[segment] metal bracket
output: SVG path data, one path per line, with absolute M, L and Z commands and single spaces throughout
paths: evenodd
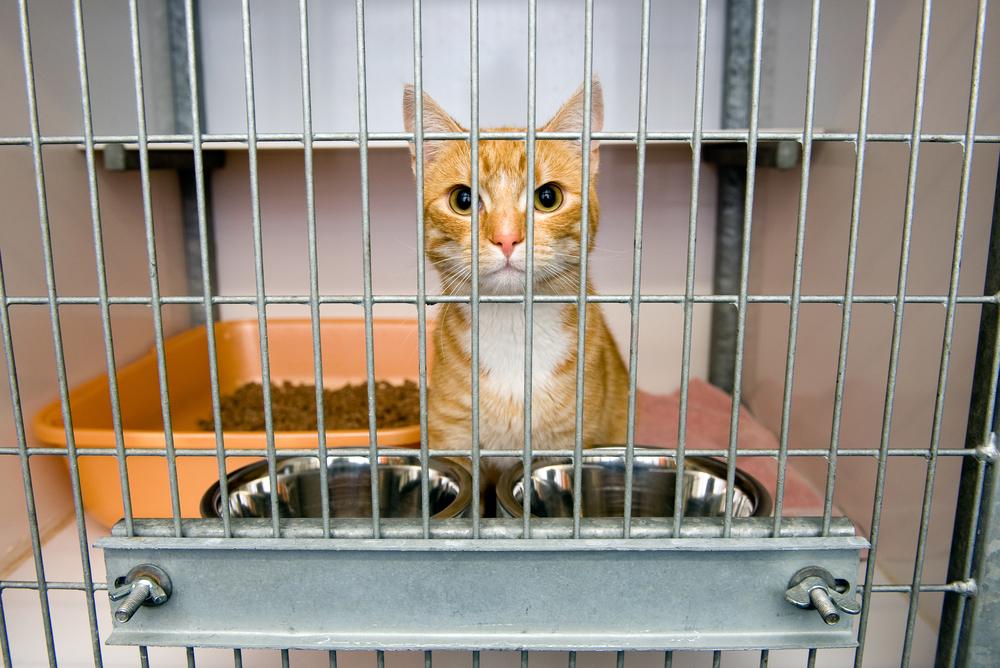
M 118 143 L 109 143 L 101 146 L 104 168 L 109 171 L 134 171 L 140 169 L 140 158 L 138 148 L 134 145 L 129 145 Z M 190 148 L 153 149 L 148 152 L 150 170 L 162 169 L 182 171 L 194 171 L 194 152 Z M 213 150 L 202 152 L 202 164 L 206 172 L 224 167 L 226 162 L 226 151 Z
M 842 619 L 831 626 L 815 615 L 804 615 L 784 601 L 790 573 L 815 564 L 834 573 L 852 574 L 847 585 L 851 588 L 865 540 L 854 535 L 810 538 L 556 539 L 330 539 L 102 538 L 109 578 L 127 572 L 137 564 L 151 562 L 170 572 L 175 592 L 170 603 L 124 623 L 115 620 L 109 644 L 266 648 L 357 649 L 639 650 L 846 647 L 856 644 L 850 623 Z
M 756 165 L 760 167 L 775 168 L 779 170 L 788 170 L 796 168 L 800 164 L 801 156 L 801 147 L 799 141 L 785 140 L 758 142 Z M 746 142 L 726 142 L 724 143 L 704 143 L 702 150 L 702 156 L 705 161 L 720 166 L 732 166 L 746 168 L 748 154 Z

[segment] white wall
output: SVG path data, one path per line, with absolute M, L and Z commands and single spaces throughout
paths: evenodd
M 480 102 L 482 127 L 501 125 L 526 126 L 527 94 L 528 9 L 525 1 L 480 2 Z M 302 124 L 297 3 L 251 2 L 257 120 L 259 132 L 301 131 Z M 353 2 L 309 2 L 314 126 L 317 132 L 358 130 L 356 33 Z M 649 126 L 659 130 L 685 130 L 692 127 L 697 9 L 693 3 L 653 2 L 651 13 Z M 371 131 L 402 131 L 400 92 L 402 85 L 413 81 L 412 3 L 407 0 L 392 0 L 365 5 L 369 127 Z M 635 130 L 638 114 L 641 7 L 639 0 L 594 3 L 594 72 L 604 80 L 606 99 L 606 130 Z M 246 130 L 240 12 L 238 3 L 201 3 L 202 47 L 208 129 L 220 133 Z M 423 87 L 464 123 L 469 118 L 469 4 L 463 0 L 428 0 L 422 3 Z M 568 0 L 538 3 L 537 97 L 539 125 L 583 80 L 583 3 Z M 705 119 L 708 128 L 718 127 L 721 96 L 724 2 L 710 3 Z

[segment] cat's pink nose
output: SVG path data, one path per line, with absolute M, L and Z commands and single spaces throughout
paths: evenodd
M 523 242 L 523 236 L 515 232 L 497 232 L 490 236 L 491 241 L 500 248 L 506 258 L 510 258 L 514 251 L 517 244 Z

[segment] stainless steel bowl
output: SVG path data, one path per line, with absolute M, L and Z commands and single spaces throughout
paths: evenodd
M 599 453 L 601 447 L 587 450 L 581 463 L 582 517 L 624 517 L 625 461 L 623 456 Z M 640 456 L 634 457 L 632 512 L 633 517 L 673 517 L 677 466 L 672 454 Z M 573 517 L 573 463 L 569 458 L 539 458 L 533 462 L 531 474 L 531 512 L 534 517 Z M 683 489 L 683 515 L 690 517 L 714 517 L 724 515 L 726 488 L 726 464 L 718 460 L 701 457 L 685 458 Z M 771 510 L 770 497 L 759 482 L 742 471 L 737 470 L 733 502 L 733 517 L 767 516 Z M 505 471 L 497 486 L 498 514 L 508 517 L 522 517 L 524 479 L 522 467 L 516 466 Z
M 322 517 L 322 503 L 320 477 L 320 459 L 316 457 L 296 457 L 277 460 L 277 491 L 280 515 L 287 518 Z M 371 518 L 370 466 L 366 457 L 328 455 L 327 461 L 330 516 L 337 518 Z M 386 457 L 379 457 L 379 508 L 382 517 L 419 517 L 421 513 L 420 466 L 417 457 Z M 446 460 L 436 459 L 429 462 L 430 513 L 435 520 L 460 516 L 467 512 L 471 499 L 471 477 L 461 466 Z M 271 516 L 270 483 L 266 460 L 242 468 L 228 475 L 228 504 L 232 516 L 258 518 Z M 216 483 L 202 497 L 201 512 L 204 517 L 221 517 L 221 502 L 220 484 Z

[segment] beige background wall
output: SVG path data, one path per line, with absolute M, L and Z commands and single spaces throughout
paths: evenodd
M 896 294 L 909 148 L 905 144 L 868 144 L 857 259 L 856 294 Z M 952 260 L 962 153 L 960 145 L 924 144 L 921 148 L 907 294 L 947 295 Z M 844 294 L 855 153 L 850 145 L 819 145 L 814 153 L 804 259 L 803 294 Z M 789 444 L 796 448 L 829 448 L 842 310 L 838 305 L 802 305 Z M 853 312 L 840 443 L 844 448 L 877 448 L 880 440 L 893 315 L 889 305 L 856 304 Z M 945 316 L 942 305 L 906 305 L 890 445 L 895 448 L 929 448 Z M 935 3 L 931 32 L 924 126 L 925 132 L 964 133 L 968 101 L 975 2 Z M 874 55 L 871 132 L 909 132 L 912 124 L 920 2 L 880 3 Z M 751 292 L 790 294 L 799 174 L 768 172 L 759 173 L 751 263 Z M 826 79 L 832 62 L 841 62 L 854 79 L 839 98 L 829 94 L 830 79 L 819 88 L 816 125 L 832 130 L 856 131 L 864 15 L 863 3 L 824 3 L 819 76 Z M 788 332 L 788 307 L 758 304 L 749 310 L 745 386 L 746 401 L 767 426 L 779 430 Z M 893 458 L 889 463 L 878 562 L 895 582 L 911 580 L 926 466 L 922 458 Z M 959 294 L 981 295 L 997 169 L 997 147 L 979 144 L 975 151 Z M 941 433 L 941 448 L 963 447 L 980 307 L 960 306 L 957 315 Z M 938 468 L 924 582 L 944 582 L 960 464 L 957 458 L 943 458 Z M 871 522 L 876 462 L 871 458 L 843 457 L 838 466 L 835 502 L 865 530 Z M 994 15 L 988 25 L 978 124 L 980 134 L 1000 132 L 1000 23 Z M 795 31 L 808 27 L 808 11 L 788 16 L 787 38 L 773 55 L 778 67 L 803 69 L 804 38 Z M 800 466 L 821 489 L 826 482 L 826 461 L 801 461 Z M 939 614 L 940 595 L 923 595 L 923 611 L 935 620 Z M 799 115 L 804 88 L 785 101 Z M 845 75 L 838 66 L 834 79 Z
M 58 292 L 62 296 L 96 296 L 97 282 L 84 153 L 75 147 L 46 147 L 43 154 Z M 12 296 L 44 296 L 46 292 L 31 153 L 28 147 L 0 147 L 0 249 L 7 292 Z M 30 13 L 42 134 L 79 134 L 82 130 L 72 17 L 68 4 L 32 3 Z M 149 295 L 149 285 L 138 172 L 98 174 L 109 290 L 112 295 Z M 36 306 L 10 307 L 22 409 L 28 421 L 38 409 L 58 396 L 48 308 Z M 162 293 L 182 294 L 185 289 L 178 187 L 173 172 L 153 173 L 152 186 Z M 27 135 L 28 127 L 16 3 L 1 3 L 0 12 L 0 112 L 0 134 Z M 100 314 L 96 306 L 62 306 L 62 330 L 69 382 L 75 384 L 106 371 Z M 4 455 L 0 459 L 0 489 L 4 489 L 4 512 L 0 514 L 0 574 L 30 550 L 19 459 Z M 68 474 L 62 459 L 32 458 L 32 471 L 40 528 L 45 534 L 73 516 Z M 151 347 L 153 334 L 149 308 L 136 306 L 112 307 L 115 354 L 120 363 L 130 360 Z M 8 385 L 6 360 L 0 360 L 0 442 L 5 447 L 17 445 Z M 163 312 L 166 331 L 175 332 L 187 325 L 187 307 L 171 307 Z M 95 25 L 93 57 L 99 62 L 107 56 L 108 41 L 101 47 L 100 30 Z M 98 24 L 116 9 L 108 4 L 88 3 Z M 108 97 L 95 92 L 95 104 L 107 109 Z M 104 24 L 116 31 L 122 26 L 114 21 Z M 129 106 L 116 111 L 127 119 Z M 28 443 L 35 443 L 28 424 Z M 135 110 L 127 124 L 134 128 Z M 127 39 L 127 33 L 116 32 L 118 39 Z M 114 86 L 125 86 L 119 76 Z

